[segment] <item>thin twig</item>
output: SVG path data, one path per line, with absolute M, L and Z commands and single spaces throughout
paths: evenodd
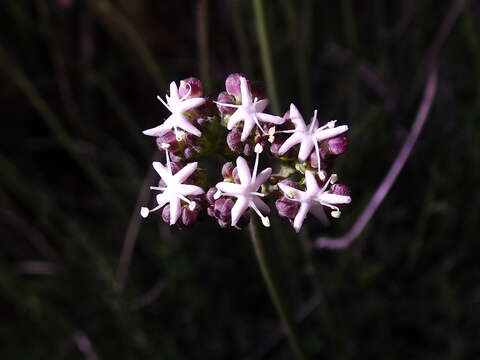
M 320 248 L 341 249 L 348 247 L 360 234 L 364 229 L 388 193 L 410 155 L 427 119 L 429 113 L 433 102 L 437 87 L 437 74 L 436 69 L 432 69 L 426 85 L 423 99 L 420 105 L 414 122 L 403 146 L 397 157 L 392 164 L 387 174 L 368 204 L 351 229 L 348 233 L 338 239 L 330 238 L 319 238 L 316 242 L 316 246 Z
M 272 107 L 274 113 L 278 115 L 280 114 L 280 108 L 273 66 L 272 53 L 271 55 L 270 43 L 268 37 L 267 22 L 265 13 L 263 0 L 253 0 L 253 5 L 256 22 L 257 34 L 260 47 L 261 58 L 268 91 Z
M 139 210 L 141 206 L 142 206 L 146 203 L 150 193 L 149 188 L 149 184 L 151 184 L 155 173 L 152 167 L 150 167 L 145 177 L 137 197 L 137 202 L 131 215 L 127 230 L 124 239 L 120 257 L 119 264 L 117 269 L 115 287 L 116 292 L 121 293 L 124 287 L 131 259 L 141 225 L 141 218 Z M 154 154 L 153 159 L 156 157 L 156 153 Z

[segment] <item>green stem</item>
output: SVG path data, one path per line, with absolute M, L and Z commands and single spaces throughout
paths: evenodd
M 273 67 L 270 45 L 268 38 L 266 19 L 263 4 L 263 0 L 252 0 L 253 4 L 256 21 L 257 34 L 260 47 L 261 56 L 264 74 L 273 111 L 276 115 L 280 114 L 280 109 L 276 85 Z
M 263 277 L 268 289 L 270 297 L 283 324 L 292 347 L 298 359 L 308 359 L 301 344 L 292 319 L 292 316 L 288 309 L 285 301 L 281 293 L 271 265 L 266 254 L 264 241 L 261 235 L 257 218 L 252 218 L 249 227 L 250 236 L 252 241 L 258 263 Z

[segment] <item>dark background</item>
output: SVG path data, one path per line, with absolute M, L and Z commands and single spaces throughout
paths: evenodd
M 264 80 L 254 9 L 251 1 L 43 0 L 2 0 L 0 6 L 0 102 L 1 108 L 0 161 L 0 358 L 10 359 L 289 359 L 293 357 L 265 288 L 246 231 L 220 230 L 210 219 L 190 230 L 172 230 L 155 215 L 141 222 L 137 210 L 151 200 L 147 186 L 156 181 L 149 171 L 155 145 L 141 130 L 158 124 L 167 113 L 154 96 L 166 94 L 169 81 L 200 75 L 212 97 L 222 90 L 225 77 L 231 72 L 243 71 L 251 78 Z M 311 220 L 298 236 L 286 221 L 275 220 L 267 244 L 290 308 L 298 316 L 301 339 L 315 359 L 473 359 L 479 357 L 480 297 L 479 243 L 480 95 L 480 4 L 468 0 L 452 29 L 442 36 L 442 25 L 465 1 L 413 0 L 332 1 L 264 0 L 275 74 L 282 111 L 293 101 L 307 114 L 317 107 L 320 119 L 335 119 L 350 126 L 350 150 L 335 163 L 343 182 L 352 187 L 354 202 L 328 230 Z M 413 121 L 431 62 L 438 63 L 439 85 L 432 112 L 409 161 L 383 204 L 353 247 L 338 253 L 311 247 L 317 235 L 340 235 L 347 231 L 365 206 L 397 154 Z

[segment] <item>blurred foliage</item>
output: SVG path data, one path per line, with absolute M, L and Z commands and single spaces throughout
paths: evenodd
M 137 197 L 147 202 L 149 194 L 141 191 L 155 180 L 147 175 L 155 145 L 139 131 L 157 124 L 165 114 L 154 95 L 166 93 L 166 82 L 200 74 L 216 95 L 229 72 L 242 71 L 254 78 L 264 79 L 252 3 L 245 0 L 213 1 L 81 0 L 3 0 L 0 5 L 0 70 L 3 130 L 0 134 L 0 340 L 1 359 L 288 359 L 292 356 L 286 340 L 278 335 L 278 320 L 264 286 L 246 231 L 220 230 L 209 220 L 190 230 L 172 230 L 155 218 L 139 223 Z M 440 89 L 430 118 L 410 160 L 386 200 L 354 247 L 339 253 L 312 249 L 312 239 L 323 233 L 340 234 L 347 231 L 383 177 L 400 146 L 413 119 L 424 76 L 421 64 L 453 2 L 440 0 L 367 1 L 264 0 L 274 69 L 282 110 L 295 101 L 305 114 L 318 107 L 321 120 L 337 119 L 351 126 L 351 150 L 336 163 L 342 180 L 353 188 L 354 203 L 331 229 L 324 229 L 313 221 L 299 237 L 285 221 L 275 221 L 267 243 L 291 309 L 304 311 L 312 304 L 299 325 L 302 339 L 314 358 L 335 359 L 373 358 L 474 359 L 480 355 L 478 332 L 480 325 L 479 211 L 480 131 L 480 5 L 471 0 L 438 55 Z M 126 239 L 136 239 L 123 287 L 118 284 L 119 259 Z M 219 164 L 203 164 L 218 172 Z

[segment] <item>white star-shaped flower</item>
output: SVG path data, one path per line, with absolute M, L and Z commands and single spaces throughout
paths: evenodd
M 159 162 L 153 162 L 152 165 L 165 183 L 165 187 L 157 187 L 153 186 L 149 189 L 163 191 L 156 196 L 157 206 L 151 210 L 145 207 L 142 207 L 140 212 L 142 217 L 146 218 L 149 214 L 149 213 L 160 209 L 169 202 L 170 208 L 170 225 L 175 224 L 181 214 L 181 199 L 188 204 L 190 210 L 194 210 L 196 206 L 195 202 L 187 198 L 187 196 L 204 194 L 204 190 L 198 186 L 189 184 L 183 184 L 197 168 L 198 163 L 196 162 L 188 164 L 173 175 L 169 155 L 166 148 L 167 168 Z
M 283 124 L 285 120 L 281 117 L 263 113 L 269 102 L 268 99 L 263 99 L 259 100 L 256 98 L 252 100 L 252 95 L 248 87 L 246 78 L 240 76 L 241 104 L 239 105 L 216 102 L 218 105 L 226 107 L 232 107 L 237 109 L 230 117 L 227 125 L 227 129 L 230 130 L 238 123 L 242 120 L 244 122 L 241 137 L 241 141 L 243 142 L 247 139 L 255 125 L 265 134 L 263 129 L 260 124 L 260 122 L 266 122 L 276 124 Z
M 330 138 L 332 138 L 346 132 L 349 126 L 345 125 L 335 127 L 335 121 L 331 121 L 319 128 L 317 121 L 317 111 L 315 110 L 312 120 L 308 129 L 302 116 L 294 104 L 291 104 L 289 114 L 291 120 L 295 126 L 294 130 L 277 131 L 277 133 L 292 133 L 279 149 L 278 154 L 283 155 L 295 145 L 300 144 L 300 148 L 298 154 L 298 160 L 301 162 L 305 162 L 310 155 L 314 147 L 315 149 L 318 161 L 318 169 L 320 178 L 323 180 L 325 177 L 320 171 L 320 164 L 319 143 Z
M 294 220 L 293 227 L 298 233 L 309 211 L 320 220 L 324 222 L 328 221 L 325 212 L 323 208 L 324 206 L 332 209 L 331 215 L 337 219 L 341 213 L 337 205 L 342 204 L 347 204 L 351 202 L 351 197 L 349 196 L 334 194 L 328 191 L 327 188 L 336 181 L 337 176 L 333 173 L 326 183 L 321 187 L 319 186 L 315 177 L 314 173 L 310 171 L 305 171 L 306 190 L 302 191 L 282 183 L 278 184 L 280 188 L 287 198 L 300 203 L 300 207 Z
M 164 123 L 156 127 L 142 131 L 146 135 L 158 137 L 163 135 L 173 128 L 178 141 L 182 139 L 182 132 L 177 130 L 179 128 L 189 133 L 199 137 L 201 133 L 186 117 L 184 113 L 205 103 L 205 98 L 188 98 L 192 89 L 190 87 L 186 95 L 180 98 L 179 95 L 178 88 L 175 82 L 171 82 L 170 87 L 170 96 L 166 94 L 166 102 L 159 96 L 156 98 L 172 113 L 164 122 Z
M 259 198 L 266 195 L 258 191 L 262 184 L 266 182 L 271 175 L 272 169 L 268 167 L 257 175 L 259 154 L 263 151 L 262 145 L 258 144 L 255 146 L 256 158 L 253 172 L 251 175 L 249 166 L 244 158 L 238 157 L 236 161 L 238 174 L 240 179 L 240 184 L 228 182 L 222 182 L 215 184 L 218 191 L 214 197 L 217 199 L 222 196 L 230 196 L 238 198 L 231 210 L 231 225 L 235 226 L 244 212 L 249 208 L 253 209 L 261 219 L 263 224 L 268 227 L 270 224 L 269 218 L 263 214 L 269 214 L 270 209 L 266 203 Z

